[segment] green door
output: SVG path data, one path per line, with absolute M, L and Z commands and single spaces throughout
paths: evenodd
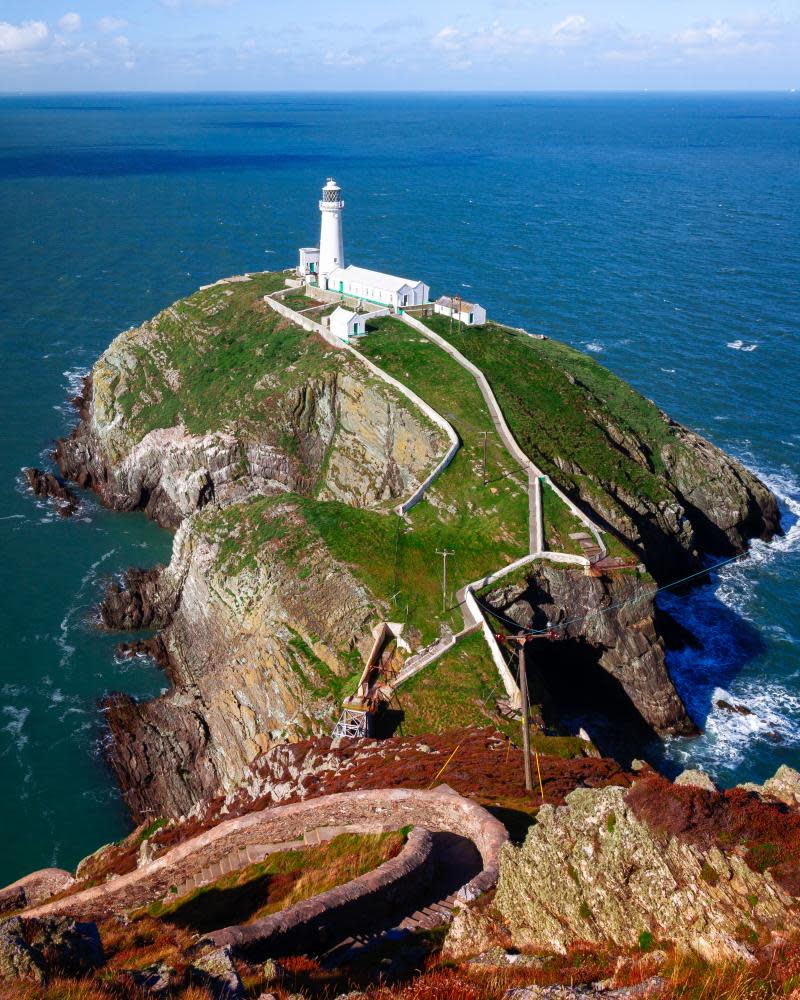
M 342 292 L 343 290 L 343 281 L 340 281 L 339 284 L 339 291 Z

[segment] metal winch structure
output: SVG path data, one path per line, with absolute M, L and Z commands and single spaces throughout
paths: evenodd
M 395 656 L 398 646 L 410 654 L 410 649 L 402 637 L 403 623 L 382 622 L 373 629 L 373 643 L 355 693 L 344 699 L 341 714 L 332 732 L 332 738 L 363 738 L 371 735 L 373 720 L 382 706 L 390 701 L 394 693 L 393 681 L 399 671 Z

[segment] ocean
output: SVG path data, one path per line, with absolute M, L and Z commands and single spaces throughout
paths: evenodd
M 165 678 L 150 662 L 115 660 L 116 638 L 98 630 L 93 613 L 106 582 L 127 567 L 168 560 L 171 537 L 139 514 L 112 514 L 84 495 L 80 515 L 66 521 L 25 491 L 20 469 L 48 463 L 53 440 L 76 420 L 67 398 L 114 335 L 202 285 L 227 274 L 293 265 L 297 247 L 317 242 L 319 188 L 333 174 L 345 191 L 345 254 L 360 264 L 426 279 L 435 293 L 453 292 L 476 298 L 494 317 L 565 341 L 592 354 L 676 417 L 737 457 L 764 478 L 781 499 L 786 535 L 771 544 L 756 543 L 750 555 L 689 596 L 665 595 L 665 606 L 700 637 L 703 646 L 670 656 L 670 671 L 704 735 L 650 750 L 667 770 L 700 765 L 724 785 L 767 778 L 782 761 L 800 768 L 800 187 L 800 95 L 105 95 L 0 97 L 0 541 L 0 715 L 0 885 L 38 866 L 75 864 L 84 854 L 128 831 L 126 813 L 102 757 L 103 722 L 97 700 L 112 689 L 147 697 L 163 689 Z M 752 714 L 732 713 L 716 705 L 721 700 L 746 707 Z

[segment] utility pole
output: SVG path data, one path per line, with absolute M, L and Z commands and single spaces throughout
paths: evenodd
M 484 430 L 483 435 L 483 483 L 484 487 L 488 485 L 487 464 L 487 448 L 488 432 Z
M 454 550 L 437 550 L 435 552 L 443 557 L 442 597 L 442 614 L 444 614 L 446 609 L 447 562 L 448 556 L 453 555 Z
M 533 791 L 531 764 L 530 739 L 529 727 L 530 723 L 529 714 L 529 702 L 526 667 L 525 662 L 525 636 L 517 637 L 518 647 L 518 663 L 519 683 L 522 705 L 522 734 L 525 786 L 527 791 Z

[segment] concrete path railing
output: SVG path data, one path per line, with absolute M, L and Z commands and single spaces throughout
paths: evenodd
M 306 316 L 289 308 L 272 295 L 265 295 L 264 302 L 276 312 L 305 329 L 318 334 L 329 344 L 337 349 L 347 350 L 376 377 L 402 394 L 424 413 L 431 421 L 445 433 L 449 441 L 449 446 L 445 455 L 412 494 L 396 508 L 399 514 L 404 514 L 420 501 L 429 487 L 450 464 L 460 446 L 460 441 L 452 425 L 432 407 L 401 382 L 390 376 L 350 345 L 345 343 L 320 324 Z
M 392 686 L 396 688 L 449 651 L 463 638 L 481 628 L 511 705 L 521 708 L 520 691 L 496 639 L 480 608 L 474 593 L 520 568 L 542 558 L 565 564 L 588 566 L 590 561 L 583 556 L 545 551 L 542 493 L 542 482 L 546 483 L 595 538 L 602 559 L 607 553 L 600 529 L 523 451 L 510 428 L 485 374 L 444 338 L 408 313 L 398 313 L 397 318 L 435 344 L 473 376 L 485 402 L 494 427 L 504 446 L 526 475 L 528 486 L 528 520 L 529 554 L 490 575 L 463 587 L 456 596 L 464 618 L 464 629 L 453 636 L 441 638 L 411 658 L 395 679 Z M 399 391 L 416 405 L 448 434 L 451 444 L 444 458 L 410 498 L 396 508 L 398 514 L 404 514 L 422 498 L 431 484 L 451 462 L 460 444 L 458 436 L 452 425 L 409 388 L 389 375 L 355 349 L 303 314 L 290 309 L 278 300 L 286 292 L 280 291 L 263 297 L 267 305 L 293 322 L 320 335 L 332 346 L 350 351 L 376 376 Z

